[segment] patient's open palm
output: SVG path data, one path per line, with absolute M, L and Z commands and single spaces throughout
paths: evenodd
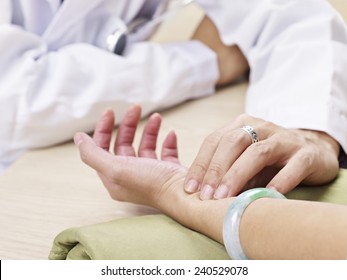
M 133 142 L 138 123 L 141 115 L 141 108 L 138 106 L 133 106 L 129 110 L 123 120 L 120 124 L 114 146 L 114 154 L 109 152 L 114 124 L 115 120 L 113 111 L 107 110 L 100 119 L 97 124 L 94 134 L 93 139 L 85 134 L 77 134 L 74 141 L 78 144 L 82 160 L 88 165 L 97 171 L 99 176 L 109 192 L 112 198 L 116 200 L 125 201 L 157 207 L 167 192 L 176 187 L 182 188 L 187 169 L 179 164 L 178 157 L 176 135 L 171 131 L 164 141 L 162 147 L 161 160 L 158 160 L 155 152 L 157 139 L 161 121 L 160 114 L 155 114 L 150 117 L 144 129 L 138 152 L 138 157 L 136 157 L 136 152 L 133 146 Z

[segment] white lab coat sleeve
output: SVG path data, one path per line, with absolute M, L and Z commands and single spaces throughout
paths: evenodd
M 346 26 L 342 18 L 326 0 L 219 0 L 215 1 L 197 0 L 216 24 L 218 28 L 224 43 L 239 45 L 249 62 L 251 70 L 249 87 L 246 100 L 246 112 L 250 114 L 276 123 L 285 127 L 317 130 L 326 132 L 339 142 L 345 151 L 347 151 L 347 83 L 346 75 L 347 71 L 347 37 Z
M 87 44 L 75 44 L 66 46 L 54 52 L 48 52 L 47 47 L 41 38 L 12 25 L 0 25 L 0 113 L 0 162 L 12 161 L 25 149 L 48 146 L 71 139 L 76 131 L 92 131 L 97 119 L 106 108 L 112 108 L 116 110 L 118 120 L 122 118 L 128 106 L 134 103 L 143 104 L 143 115 L 180 103 L 191 98 L 197 98 L 214 93 L 214 86 L 219 77 L 216 54 L 200 43 L 195 41 L 164 45 L 148 42 L 134 44 L 124 57 L 114 55 Z

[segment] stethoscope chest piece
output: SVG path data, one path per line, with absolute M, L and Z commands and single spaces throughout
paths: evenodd
M 147 6 L 144 6 L 140 11 L 137 17 L 125 26 L 117 28 L 114 32 L 109 35 L 106 40 L 107 50 L 112 53 L 119 55 L 122 55 L 126 47 L 127 43 L 130 43 L 131 39 L 127 40 L 129 35 L 137 35 L 138 31 L 144 29 L 151 30 L 155 27 L 165 19 L 177 11 L 181 8 L 193 2 L 193 0 L 175 0 L 179 3 L 171 11 L 167 11 L 169 0 L 165 1 L 159 0 L 147 0 Z M 141 36 L 136 36 L 139 38 Z M 143 32 L 144 34 L 147 32 Z
M 107 37 L 107 50 L 112 53 L 119 55 L 122 55 L 125 49 L 127 41 L 127 35 L 125 31 L 121 29 L 117 29 L 116 31 L 111 34 Z

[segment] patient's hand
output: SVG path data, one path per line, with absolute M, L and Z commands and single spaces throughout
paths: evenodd
M 136 151 L 133 144 L 137 127 L 141 117 L 141 107 L 138 105 L 134 105 L 129 108 L 124 118 L 120 123 L 114 147 L 114 154 L 126 156 L 136 156 Z M 156 145 L 161 123 L 161 117 L 158 113 L 154 113 L 148 120 L 143 131 L 142 137 L 138 151 L 138 156 L 141 157 L 152 158 L 157 159 L 156 150 Z M 98 121 L 94 133 L 93 138 L 97 146 L 98 146 L 108 151 L 110 150 L 111 139 L 115 123 L 115 116 L 113 110 L 107 109 Z M 177 145 L 177 139 L 175 134 L 172 130 L 167 136 L 162 145 L 161 160 L 170 161 L 175 163 L 179 163 Z
M 88 165 L 97 171 L 99 176 L 113 199 L 147 205 L 161 210 L 166 208 L 159 205 L 166 203 L 166 194 L 178 186 L 182 189 L 184 179 L 187 169 L 180 165 L 178 159 L 176 135 L 171 131 L 164 141 L 162 147 L 161 160 L 158 160 L 155 152 L 157 138 L 160 126 L 161 118 L 159 114 L 155 114 L 150 117 L 144 129 L 138 152 L 138 157 L 136 157 L 136 152 L 133 146 L 133 142 L 138 123 L 141 115 L 141 108 L 135 105 L 129 109 L 124 119 L 120 124 L 115 142 L 114 150 L 114 154 L 109 152 L 114 124 L 115 120 L 113 111 L 107 110 L 98 122 L 94 134 L 93 139 L 84 133 L 77 133 L 75 136 L 75 142 L 79 149 L 82 160 Z
M 146 205 L 156 208 L 182 224 L 206 235 L 222 243 L 222 229 L 224 214 L 232 199 L 201 201 L 197 193 L 188 195 L 182 187 L 188 170 L 178 163 L 176 136 L 171 132 L 163 142 L 161 160 L 156 159 L 155 148 L 161 118 L 157 113 L 150 117 L 144 129 L 140 146 L 138 150 L 139 157 L 136 157 L 136 152 L 132 144 L 134 136 L 140 116 L 140 106 L 134 106 L 128 112 L 119 127 L 113 154 L 109 152 L 114 122 L 114 113 L 110 110 L 106 111 L 97 124 L 93 138 L 83 133 L 76 133 L 74 140 L 79 149 L 82 160 L 88 165 L 96 170 L 113 199 L 123 201 Z

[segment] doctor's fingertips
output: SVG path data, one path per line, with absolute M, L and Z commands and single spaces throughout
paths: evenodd
M 194 179 L 191 179 L 185 184 L 184 189 L 187 193 L 194 193 L 198 191 L 199 189 L 199 185 L 198 181 Z
M 221 184 L 221 186 L 220 184 L 214 194 L 214 199 L 222 199 L 228 197 L 229 189 L 225 184 Z
M 198 191 L 199 189 L 199 185 L 198 181 L 194 179 L 190 179 L 185 185 L 184 188 L 187 193 L 194 193 Z
M 213 198 L 215 190 L 211 185 L 210 185 L 207 184 L 203 186 L 200 193 L 200 199 L 203 200 L 208 200 Z

